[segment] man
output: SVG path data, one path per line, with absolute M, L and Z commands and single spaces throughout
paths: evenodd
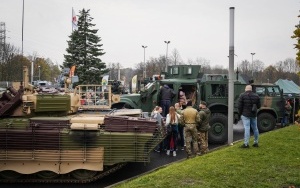
M 184 131 L 185 135 L 186 150 L 187 154 L 187 158 L 190 158 L 196 155 L 198 152 L 197 133 L 196 125 L 200 120 L 199 114 L 197 110 L 192 107 L 192 102 L 190 99 L 187 103 L 187 107 L 184 109 L 180 118 L 180 123 L 185 125 Z M 192 141 L 194 155 L 192 154 L 191 143 Z
M 291 113 L 292 107 L 289 100 L 286 100 L 285 103 L 284 115 L 283 120 L 283 126 L 289 125 L 290 122 L 293 122 L 291 121 L 290 120 Z
M 261 106 L 260 99 L 258 95 L 256 93 L 252 92 L 252 86 L 248 84 L 245 88 L 245 92 L 240 95 L 238 102 L 238 107 L 239 113 L 241 116 L 242 121 L 244 126 L 244 144 L 240 147 L 243 148 L 249 148 L 250 130 L 250 125 L 254 133 L 254 142 L 253 147 L 258 147 L 259 132 L 257 126 L 257 110 L 253 109 L 256 104 L 256 109 L 259 109 Z
M 163 111 L 162 116 L 165 117 L 166 117 L 166 116 L 169 112 L 169 108 L 171 105 L 171 101 L 172 99 L 175 95 L 174 91 L 169 86 L 165 84 L 165 85 L 161 87 L 160 92 L 160 104 L 162 108 Z
M 204 154 L 208 152 L 208 131 L 210 127 L 209 123 L 211 114 L 211 112 L 207 106 L 206 102 L 205 101 L 201 101 L 199 105 L 200 112 L 199 110 L 200 121 L 197 127 L 198 131 L 198 140 L 200 151 L 199 155 L 200 154 Z

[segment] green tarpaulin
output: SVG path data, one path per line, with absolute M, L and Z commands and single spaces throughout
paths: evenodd
M 284 79 L 280 79 L 276 81 L 275 84 L 280 86 L 281 89 L 283 89 L 283 94 L 285 95 L 292 94 L 293 96 L 297 95 L 298 97 L 300 94 L 300 87 L 291 80 Z

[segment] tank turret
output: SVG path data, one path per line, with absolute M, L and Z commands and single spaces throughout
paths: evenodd
M 117 170 L 128 162 L 150 162 L 150 153 L 156 145 L 160 143 L 165 137 L 164 133 L 158 126 L 155 120 L 142 117 L 141 109 L 126 109 L 114 110 L 109 107 L 114 103 L 119 101 L 119 96 L 111 93 L 111 86 L 91 85 L 79 85 L 71 92 L 39 93 L 28 82 L 28 69 L 24 67 L 24 77 L 19 90 L 10 87 L 2 94 L 0 101 L 0 182 L 65 182 L 84 183 L 96 180 Z

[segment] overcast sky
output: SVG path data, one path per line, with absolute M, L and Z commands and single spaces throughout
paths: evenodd
M 164 41 L 171 41 L 168 50 L 168 57 L 176 47 L 184 62 L 198 58 L 204 58 L 210 61 L 211 66 L 218 65 L 228 68 L 229 40 L 229 7 L 235 7 L 235 37 L 234 41 L 235 49 L 235 65 L 245 59 L 251 61 L 252 57 L 250 53 L 255 53 L 254 60 L 258 59 L 266 65 L 274 64 L 287 58 L 295 58 L 296 51 L 293 45 L 297 41 L 291 38 L 295 29 L 295 25 L 299 23 L 300 0 L 253 0 L 249 1 L 243 0 L 24 0 L 25 4 L 24 11 L 24 54 L 29 55 L 36 53 L 43 58 L 49 58 L 55 63 L 62 64 L 67 44 L 72 28 L 71 20 L 73 7 L 77 15 L 82 8 L 90 9 L 90 14 L 94 19 L 92 23 L 97 24 L 94 28 L 99 29 L 98 34 L 101 38 L 105 55 L 101 57 L 102 61 L 108 63 L 119 63 L 123 67 L 133 67 L 144 60 L 144 50 L 141 45 L 146 45 L 146 61 L 151 57 L 158 57 L 166 54 L 166 45 Z M 7 31 L 7 37 L 6 41 L 21 49 L 22 43 L 22 0 L 0 0 L 0 22 L 5 22 Z

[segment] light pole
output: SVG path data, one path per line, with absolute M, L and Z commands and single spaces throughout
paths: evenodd
M 165 41 L 163 42 L 167 44 L 166 53 L 166 58 L 165 62 L 166 60 L 165 64 L 166 64 L 165 70 L 167 73 L 168 62 L 167 57 L 168 59 L 168 44 L 171 42 L 169 41 Z
M 252 77 L 253 79 L 253 75 L 254 69 L 253 71 L 254 67 L 253 60 L 253 55 L 254 57 L 255 53 L 251 53 L 252 57 Z
M 40 80 L 40 68 L 42 67 L 38 66 L 39 70 L 39 82 Z
M 148 47 L 143 45 L 142 44 L 142 48 L 144 48 L 144 66 L 143 77 L 146 78 L 146 70 L 145 57 L 145 49 Z

